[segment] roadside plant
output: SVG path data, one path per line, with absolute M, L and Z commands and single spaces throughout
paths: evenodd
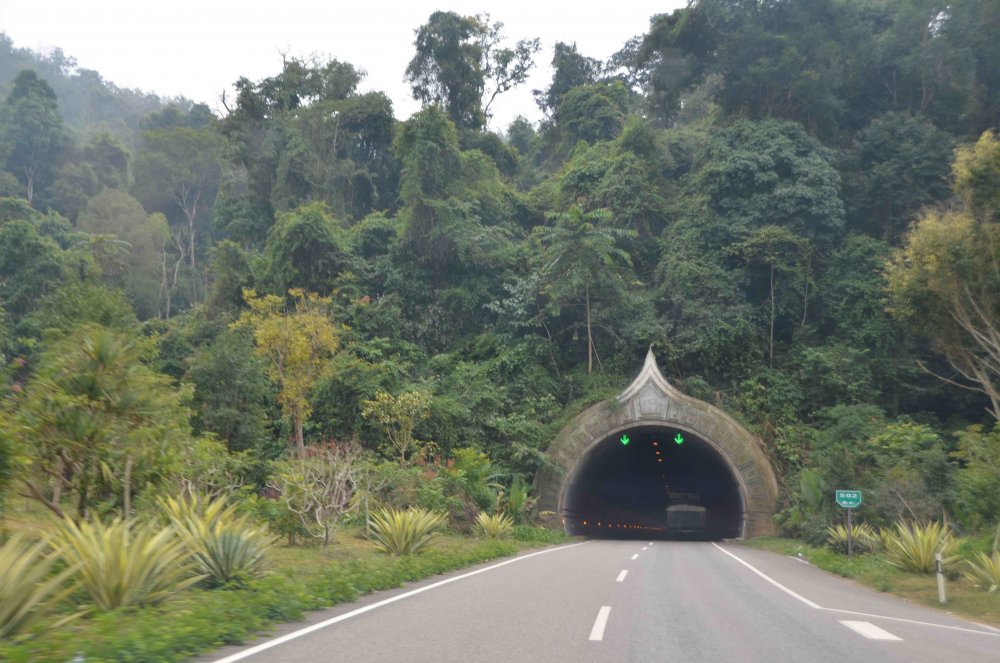
M 932 573 L 936 567 L 935 553 L 941 553 L 944 564 L 950 564 L 958 559 L 952 554 L 957 544 L 946 527 L 935 521 L 923 524 L 898 521 L 894 532 L 887 537 L 885 545 L 885 555 L 888 562 L 905 571 L 917 573 Z
M 507 536 L 512 530 L 514 526 L 514 521 L 507 513 L 490 514 L 484 511 L 480 511 L 475 518 L 474 530 L 477 535 L 487 538 L 496 539 Z
M 52 551 L 47 542 L 30 542 L 20 536 L 15 536 L 0 546 L 0 640 L 12 638 L 22 632 L 38 619 L 44 616 L 57 604 L 67 597 L 74 589 L 73 584 L 67 582 L 76 571 L 76 567 L 70 566 L 57 573 L 53 573 L 60 559 L 59 551 Z M 59 620 L 49 628 L 61 625 L 80 615 L 76 613 Z
M 963 574 L 973 585 L 991 593 L 997 592 L 1000 587 L 1000 551 L 994 551 L 991 556 L 979 551 L 973 560 L 966 560 L 966 569 Z
M 369 521 L 370 537 L 378 550 L 393 555 L 405 555 L 417 553 L 431 541 L 445 520 L 444 516 L 427 510 L 412 508 L 401 510 L 384 508 L 370 515 Z
M 210 502 L 208 498 L 195 495 L 188 499 L 168 498 L 161 500 L 161 507 L 195 562 L 196 572 L 202 576 L 209 585 L 217 586 L 229 583 L 241 583 L 262 573 L 268 551 L 273 544 L 273 538 L 262 529 L 253 526 L 247 517 L 238 515 L 235 505 L 226 506 L 226 498 L 220 497 Z
M 853 535 L 854 543 L 855 552 L 874 552 L 880 549 L 882 545 L 882 537 L 880 533 L 868 524 L 853 524 L 849 532 Z M 833 549 L 843 553 L 847 552 L 849 530 L 845 525 L 839 524 L 827 528 L 827 544 Z
M 512 481 L 507 494 L 506 504 L 508 512 L 516 524 L 525 524 L 528 519 L 528 515 L 535 505 L 536 499 L 529 496 L 530 486 L 519 477 Z
M 152 524 L 137 526 L 134 522 L 117 519 L 106 525 L 98 520 L 77 524 L 67 519 L 60 524 L 55 540 L 65 561 L 76 570 L 75 577 L 97 609 L 105 612 L 124 607 L 157 604 L 201 580 L 202 576 L 195 573 L 188 551 L 171 526 L 160 528 Z

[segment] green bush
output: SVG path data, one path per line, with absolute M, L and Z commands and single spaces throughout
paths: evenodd
M 429 543 L 445 520 L 443 516 L 426 510 L 412 508 L 404 510 L 387 509 L 383 508 L 370 516 L 371 539 L 378 549 L 391 555 L 406 555 L 417 553 Z
M 55 574 L 54 570 L 59 560 L 58 551 L 52 552 L 46 542 L 31 543 L 18 535 L 0 546 L 0 639 L 10 638 L 22 632 L 33 622 L 48 612 L 71 593 L 74 587 L 66 582 L 76 571 L 76 567 L 68 567 Z M 58 624 L 65 623 L 68 618 Z
M 936 568 L 935 554 L 940 552 L 946 565 L 954 562 L 958 558 L 952 555 L 956 544 L 947 528 L 939 523 L 933 522 L 922 525 L 915 523 L 905 523 L 901 521 L 896 524 L 896 530 L 887 537 L 885 545 L 885 555 L 888 562 L 903 570 L 918 573 L 932 573 Z
M 56 539 L 66 562 L 77 570 L 74 576 L 97 608 L 103 612 L 125 607 L 156 604 L 201 580 L 202 576 L 195 574 L 189 554 L 170 526 L 158 529 L 152 525 L 138 526 L 131 522 L 116 519 L 107 526 L 99 521 L 75 523 L 67 519 L 60 525 Z
M 553 544 L 562 543 L 568 540 L 567 535 L 561 530 L 555 530 L 540 526 L 530 525 L 518 525 L 513 528 L 512 533 L 515 540 L 524 542 L 547 543 Z
M 496 539 L 503 537 L 509 534 L 514 526 L 513 519 L 508 515 L 503 513 L 497 514 L 488 514 L 486 511 L 482 511 L 477 514 L 475 521 L 474 529 L 477 535 L 487 538 Z
M 226 499 L 222 497 L 210 502 L 204 497 L 194 496 L 188 500 L 177 500 L 167 497 L 160 505 L 196 563 L 197 571 L 211 585 L 221 585 L 229 583 L 241 583 L 262 573 L 268 549 L 273 545 L 273 539 L 263 531 L 251 525 L 248 519 L 237 515 L 237 506 L 226 506 Z
M 1000 586 L 1000 550 L 990 555 L 979 552 L 973 560 L 966 560 L 967 570 L 963 571 L 964 576 L 972 582 L 974 586 L 981 588 L 991 593 L 996 592 Z

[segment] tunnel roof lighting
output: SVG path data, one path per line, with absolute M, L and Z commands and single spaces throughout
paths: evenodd
M 658 446 L 658 442 L 657 441 L 653 441 L 652 444 L 654 446 Z

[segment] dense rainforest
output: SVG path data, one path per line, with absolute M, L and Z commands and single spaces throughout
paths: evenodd
M 129 513 L 182 483 L 204 492 L 242 489 L 283 535 L 324 536 L 291 521 L 271 497 L 327 480 L 286 459 L 318 457 L 343 466 L 347 454 L 382 460 L 366 466 L 388 501 L 446 510 L 459 520 L 503 497 L 530 511 L 530 484 L 552 436 L 571 415 L 626 386 L 651 345 L 665 373 L 683 392 L 725 408 L 759 436 L 781 479 L 780 530 L 819 540 L 836 517 L 833 488 L 865 489 L 868 521 L 945 519 L 969 533 L 996 527 L 1000 515 L 1000 140 L 1000 3 L 996 0 L 693 0 L 686 8 L 651 18 L 649 30 L 603 62 L 560 42 L 551 54 L 552 81 L 534 94 L 543 120 L 492 127 L 491 106 L 548 55 L 531 36 L 511 36 L 492 18 L 436 11 L 417 31 L 406 77 L 423 109 L 399 119 L 385 93 L 359 91 L 364 63 L 286 57 L 274 77 L 238 80 L 219 117 L 205 106 L 117 88 L 61 53 L 39 56 L 0 39 L 0 307 L 0 489 L 70 515 Z

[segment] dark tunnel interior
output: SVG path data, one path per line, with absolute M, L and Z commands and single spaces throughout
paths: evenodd
M 581 461 L 563 497 L 562 514 L 567 534 L 599 538 L 667 538 L 708 540 L 740 537 L 742 529 L 744 508 L 737 479 L 719 453 L 707 442 L 692 434 L 672 428 L 643 426 L 629 429 L 601 441 Z

